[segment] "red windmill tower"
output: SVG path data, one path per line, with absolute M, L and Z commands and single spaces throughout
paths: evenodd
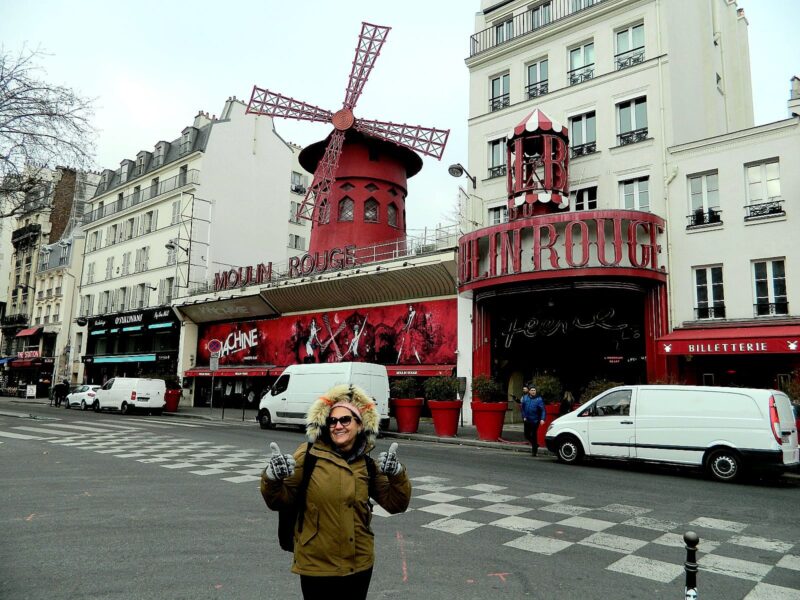
M 309 253 L 320 252 L 353 244 L 361 247 L 405 238 L 405 199 L 407 192 L 407 179 L 420 171 L 422 164 L 418 152 L 441 159 L 449 134 L 448 130 L 356 118 L 353 111 L 376 61 L 390 28 L 363 22 L 342 108 L 335 113 L 295 99 L 254 86 L 247 113 L 331 123 L 334 129 L 326 140 L 310 145 L 302 151 L 299 158 L 302 166 L 315 176 L 296 215 L 312 221 Z

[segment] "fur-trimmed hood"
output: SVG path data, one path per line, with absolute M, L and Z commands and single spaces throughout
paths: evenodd
M 361 414 L 363 429 L 367 442 L 373 444 L 378 433 L 379 423 L 379 417 L 375 401 L 361 388 L 353 385 L 342 384 L 329 389 L 325 394 L 312 403 L 306 417 L 306 429 L 307 439 L 313 443 L 319 438 L 326 429 L 326 420 L 330 413 L 333 406 L 338 402 L 351 403 L 357 407 Z

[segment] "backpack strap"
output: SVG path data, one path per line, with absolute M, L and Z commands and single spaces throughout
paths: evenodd
M 317 457 L 309 452 L 313 444 L 310 441 L 307 446 L 301 483 L 298 489 L 295 504 L 297 508 L 297 517 L 299 524 L 298 531 L 302 533 L 306 501 L 307 491 L 311 476 L 316 463 Z

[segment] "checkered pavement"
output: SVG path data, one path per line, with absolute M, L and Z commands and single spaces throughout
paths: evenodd
M 493 543 L 524 552 L 569 562 L 571 554 L 584 562 L 589 554 L 593 565 L 604 562 L 606 570 L 663 583 L 679 582 L 684 572 L 685 546 L 682 535 L 687 530 L 697 531 L 701 540 L 698 555 L 701 582 L 708 575 L 737 578 L 747 589 L 743 597 L 749 600 L 775 599 L 780 600 L 800 599 L 800 543 L 757 536 L 757 525 L 723 520 L 700 515 L 688 522 L 680 522 L 648 508 L 627 504 L 596 505 L 589 497 L 581 498 L 539 491 L 527 494 L 504 486 L 481 483 L 469 484 L 442 477 L 413 477 L 414 491 L 410 510 L 432 518 L 421 527 L 453 536 L 477 536 L 482 546 Z M 396 518 L 375 506 L 375 516 Z

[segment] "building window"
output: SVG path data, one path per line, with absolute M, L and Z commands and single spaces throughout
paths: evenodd
M 100 314 L 104 314 L 108 312 L 110 307 L 109 306 L 110 291 L 105 291 L 100 293 L 99 297 L 98 306 L 98 311 Z
M 136 250 L 135 267 L 135 272 L 146 271 L 148 267 L 149 247 L 144 247 Z
M 54 305 L 52 322 L 55 323 L 59 323 L 60 321 L 60 307 L 59 303 Z
M 142 155 L 137 158 L 136 169 L 135 174 L 136 172 L 136 176 L 140 176 L 144 173 L 145 161 L 145 155 Z
M 621 207 L 627 210 L 649 211 L 649 177 L 642 177 L 619 182 Z
M 695 319 L 702 319 L 725 318 L 725 311 L 723 277 L 722 266 L 712 266 L 694 268 L 695 292 Z
M 646 97 L 642 97 L 617 104 L 618 126 L 618 145 L 625 145 L 642 141 L 646 139 L 648 135 L 647 112 L 647 106 Z
M 753 218 L 783 214 L 780 181 L 779 163 L 777 159 L 746 166 L 747 196 L 747 218 Z
M 124 227 L 124 240 L 128 240 L 132 238 L 134 234 L 134 218 L 130 218 L 126 220 Z
M 352 199 L 348 197 L 344 197 L 339 203 L 338 218 L 339 221 L 353 221 L 354 213 L 354 203 Z
M 509 19 L 501 23 L 495 25 L 495 40 L 496 44 L 500 44 L 513 38 L 513 20 Z
M 574 85 L 593 78 L 594 74 L 594 48 L 593 43 L 588 43 L 569 50 L 569 64 L 568 81 L 569 85 Z
M 305 250 L 305 242 L 303 237 L 298 235 L 293 234 L 289 234 L 289 248 L 297 250 Z
M 526 89 L 528 99 L 543 95 L 548 92 L 548 59 L 543 59 L 539 61 L 528 65 L 527 71 L 528 73 L 528 84 Z
M 167 266 L 175 265 L 177 261 L 177 247 L 169 247 L 167 254 Z
M 71 244 L 68 242 L 61 245 L 60 244 L 60 248 L 59 265 L 66 265 L 68 260 Z
M 708 173 L 689 176 L 688 180 L 689 186 L 690 205 L 689 226 L 696 226 L 721 222 L 721 213 L 719 206 L 718 171 Z
M 292 192 L 300 194 L 306 194 L 306 189 L 304 185 L 304 179 L 301 173 L 291 171 L 291 181 L 290 188 Z
M 143 214 L 143 224 L 142 228 L 143 230 L 143 234 L 152 233 L 156 228 L 156 211 L 149 211 Z
M 397 207 L 393 202 L 388 205 L 387 210 L 387 222 L 390 226 L 394 227 L 398 227 L 398 212 Z
M 134 205 L 139 203 L 142 199 L 141 192 L 141 186 L 138 185 L 134 187 L 132 196 L 133 196 L 132 200 L 132 204 Z
M 364 221 L 377 223 L 379 220 L 379 206 L 377 201 L 370 198 L 365 202 L 364 207 Z
M 585 188 L 570 192 L 570 202 L 575 211 L 594 210 L 597 208 L 597 186 Z
M 107 245 L 111 245 L 115 244 L 117 240 L 118 230 L 118 225 L 115 224 L 110 226 L 107 236 Z
M 99 231 L 93 231 L 89 237 L 89 251 L 94 251 L 98 249 L 99 243 Z
M 573 157 L 582 156 L 596 152 L 596 116 L 594 111 L 593 111 L 570 118 L 570 136 L 571 152 Z
M 172 208 L 171 225 L 174 225 L 180 223 L 181 211 L 181 204 L 180 200 L 179 200 L 172 203 Z
M 510 77 L 508 73 L 492 78 L 490 82 L 490 99 L 489 108 L 490 112 L 499 110 L 510 105 L 510 95 L 509 91 L 510 85 Z
M 624 69 L 640 63 L 644 61 L 645 54 L 644 49 L 644 24 L 639 24 L 617 32 L 616 37 L 616 46 L 615 65 L 617 70 Z
M 754 312 L 756 316 L 777 315 L 788 315 L 788 307 L 784 258 L 753 262 L 754 290 L 755 301 Z
M 119 288 L 116 294 L 117 304 L 116 310 L 119 312 L 125 311 L 127 306 L 128 298 L 128 288 L 124 287 Z
M 122 261 L 121 271 L 122 275 L 128 275 L 130 270 L 130 266 L 131 252 L 127 252 L 123 254 Z
M 508 210 L 507 206 L 497 206 L 499 207 L 488 208 L 488 225 L 495 225 L 508 222 Z
M 160 178 L 156 177 L 151 180 L 151 184 L 149 190 L 149 198 L 153 198 L 159 194 L 159 179 Z
M 529 12 L 531 24 L 531 29 L 536 29 L 549 23 L 552 19 L 551 2 L 548 2 L 531 9 Z
M 86 283 L 90 284 L 94 282 L 94 278 L 95 264 L 96 263 L 92 262 L 88 264 L 87 268 Z
M 181 154 L 185 154 L 190 152 L 192 144 L 192 133 L 191 129 L 183 133 L 180 144 L 180 150 Z
M 304 225 L 304 219 L 298 216 L 298 213 L 301 205 L 299 202 L 291 201 L 290 203 L 290 207 L 289 222 L 300 225 Z
M 150 290 L 148 284 L 140 284 L 136 286 L 135 298 L 134 300 L 135 308 L 143 308 L 148 305 L 147 296 Z
M 113 278 L 114 258 L 113 256 L 107 258 L 106 273 L 106 277 L 104 277 L 108 280 Z
M 321 201 L 318 207 L 318 221 L 322 224 L 326 224 L 330 222 L 330 207 L 327 197 Z
M 504 139 L 489 141 L 488 148 L 488 156 L 489 160 L 488 171 L 488 178 L 492 178 L 504 176 L 506 173 L 506 166 L 504 158 Z
M 180 167 L 178 179 L 178 185 L 183 186 L 187 184 L 188 168 L 187 164 Z
M 595 4 L 603 0 L 572 0 L 571 4 L 572 6 L 572 12 L 576 12 L 590 7 Z
M 173 297 L 174 287 L 174 278 L 170 277 L 165 279 L 160 282 L 159 291 L 158 304 L 168 304 L 172 301 Z

